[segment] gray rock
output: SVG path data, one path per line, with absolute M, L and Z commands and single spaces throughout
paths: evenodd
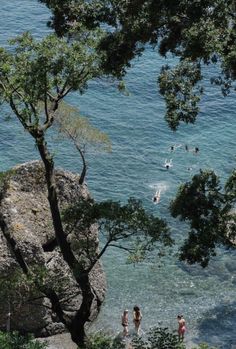
M 69 317 L 73 315 L 81 304 L 81 292 L 74 280 L 68 267 L 62 257 L 58 247 L 46 252 L 45 246 L 54 240 L 54 234 L 47 196 L 47 190 L 44 175 L 44 169 L 42 163 L 38 161 L 33 161 L 15 167 L 11 173 L 7 187 L 1 188 L 0 196 L 1 200 L 0 205 L 0 279 L 7 275 L 9 279 L 16 279 L 17 272 L 21 270 L 10 245 L 6 242 L 6 233 L 14 239 L 24 259 L 29 266 L 35 268 L 46 267 L 47 271 L 43 282 L 50 283 L 56 291 L 62 303 L 63 309 Z M 37 291 L 31 289 L 22 283 L 16 291 L 4 290 L 0 299 L 0 329 L 5 329 L 9 310 L 9 302 L 11 306 L 11 329 L 33 333 L 37 336 L 48 336 L 65 331 L 64 326 L 50 308 L 50 302 Z M 86 185 L 79 185 L 77 175 L 61 170 L 56 170 L 56 181 L 60 209 L 76 202 L 81 196 L 88 199 L 89 195 Z M 101 264 L 97 263 L 90 274 L 90 281 L 96 295 L 92 308 L 90 321 L 94 320 L 98 313 L 100 304 L 104 301 L 106 289 L 105 275 Z M 98 249 L 98 231 L 96 226 L 91 226 L 89 233 L 90 237 Z M 67 236 L 72 240 L 74 238 Z
M 37 338 L 36 340 L 47 344 L 47 349 L 77 349 L 77 345 L 73 342 L 72 341 L 69 333 L 62 333 L 64 334 L 59 334 L 46 338 L 48 339 L 42 338 Z

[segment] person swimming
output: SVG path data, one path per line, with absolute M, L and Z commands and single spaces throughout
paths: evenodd
M 166 158 L 165 160 L 164 166 L 168 171 L 169 168 L 173 166 L 172 161 L 172 159 L 169 160 L 169 162 Z
M 171 146 L 170 149 L 172 151 L 174 151 L 183 146 L 181 145 L 183 144 L 175 144 Z
M 160 202 L 161 194 L 161 190 L 159 190 L 161 189 L 157 190 L 152 200 L 154 204 L 158 204 Z

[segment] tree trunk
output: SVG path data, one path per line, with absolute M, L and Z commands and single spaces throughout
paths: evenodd
M 80 175 L 79 184 L 82 185 L 85 179 L 86 174 L 87 170 L 87 165 L 85 159 L 84 154 L 83 152 L 77 144 L 75 144 L 77 149 L 78 150 L 82 160 L 83 164 L 83 166 L 82 171 Z
M 47 145 L 45 141 L 43 136 L 36 139 L 36 142 L 40 155 L 45 167 L 45 176 L 47 185 L 48 193 L 48 201 L 49 201 L 53 224 L 56 238 L 64 259 L 67 263 L 72 271 L 74 272 L 75 267 L 77 262 L 71 249 L 70 245 L 67 241 L 66 235 L 63 229 L 61 218 L 56 190 L 55 176 L 54 169 L 54 162 L 47 148 Z
M 88 273 L 79 272 L 80 266 L 74 255 L 69 243 L 67 241 L 67 237 L 63 229 L 56 190 L 54 167 L 54 163 L 52 157 L 49 152 L 43 136 L 35 140 L 41 157 L 45 167 L 45 175 L 48 191 L 48 198 L 50 206 L 55 234 L 56 238 L 64 259 L 66 261 L 82 291 L 82 302 L 80 308 L 77 312 L 71 323 L 66 325 L 66 326 L 70 333 L 73 341 L 82 348 L 86 348 L 86 336 L 84 327 L 90 316 L 92 302 L 94 298 L 94 295 L 89 280 Z
M 84 273 L 80 278 L 79 283 L 79 285 L 82 291 L 82 302 L 80 308 L 73 319 L 69 330 L 70 330 L 71 337 L 74 342 L 78 344 L 80 348 L 86 348 L 86 344 L 85 323 L 90 320 L 89 319 L 90 316 L 92 303 L 94 298 L 94 294 L 91 287 L 89 279 L 88 273 Z

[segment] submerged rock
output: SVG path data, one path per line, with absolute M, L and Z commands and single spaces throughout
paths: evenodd
M 58 294 L 64 311 L 69 317 L 74 315 L 81 303 L 81 291 L 76 284 L 68 267 L 61 255 L 59 248 L 54 244 L 55 239 L 47 195 L 47 189 L 44 176 L 44 168 L 41 162 L 34 161 L 17 166 L 11 171 L 7 184 L 1 188 L 0 197 L 0 279 L 6 277 L 14 281 L 20 270 L 19 260 L 14 251 L 18 249 L 27 265 L 39 271 L 39 282 L 50 283 Z M 36 290 L 32 290 L 22 282 L 16 290 L 0 290 L 6 296 L 0 298 L 0 329 L 6 329 L 7 315 L 10 308 L 10 325 L 12 330 L 16 330 L 33 333 L 37 336 L 46 336 L 62 332 L 66 329 L 51 309 L 49 300 L 45 298 Z M 86 185 L 79 185 L 77 175 L 61 170 L 56 170 L 56 181 L 60 210 L 75 202 L 81 197 L 87 199 L 89 195 Z M 92 305 L 90 321 L 94 320 L 104 299 L 106 288 L 105 276 L 101 265 L 98 261 L 89 276 L 92 287 L 96 296 Z M 90 235 L 98 248 L 98 233 L 97 228 L 94 224 L 90 229 Z M 6 238 L 8 235 L 16 245 L 14 249 Z M 46 275 L 39 270 L 47 269 Z

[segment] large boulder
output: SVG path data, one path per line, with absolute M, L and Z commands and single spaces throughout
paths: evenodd
M 0 329 L 6 329 L 7 315 L 11 311 L 10 322 L 11 329 L 33 333 L 37 336 L 47 336 L 65 331 L 64 326 L 51 309 L 49 301 L 38 292 L 27 285 L 23 281 L 19 284 L 19 273 L 22 269 L 14 251 L 7 237 L 11 238 L 27 265 L 38 269 L 39 278 L 51 277 L 49 282 L 53 284 L 60 299 L 64 311 L 70 317 L 78 310 L 81 303 L 81 292 L 74 280 L 70 270 L 64 261 L 58 247 L 54 245 L 55 239 L 47 195 L 47 189 L 44 174 L 44 166 L 37 160 L 14 167 L 8 177 L 7 184 L 1 187 L 0 196 L 0 277 L 3 281 L 7 274 L 10 281 L 20 285 L 12 291 L 9 284 L 9 292 L 5 289 L 0 298 Z M 77 175 L 61 170 L 56 170 L 56 183 L 60 210 L 75 202 L 81 197 L 87 199 L 89 195 L 86 185 L 79 185 Z M 94 320 L 104 299 L 106 288 L 105 276 L 101 265 L 98 261 L 89 276 L 92 287 L 96 296 L 93 302 L 90 321 Z M 98 244 L 98 233 L 97 228 L 94 224 L 90 229 L 93 240 Z M 40 271 L 42 267 L 48 269 L 45 277 Z

